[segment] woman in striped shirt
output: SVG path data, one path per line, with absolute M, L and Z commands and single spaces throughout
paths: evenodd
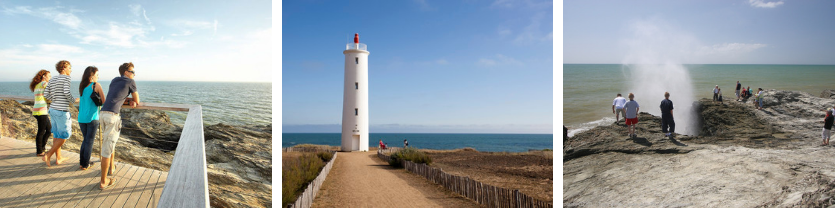
M 48 115 L 48 110 L 46 101 L 44 97 L 44 91 L 48 83 L 48 81 L 51 77 L 50 72 L 42 69 L 36 75 L 32 80 L 29 87 L 34 94 L 34 104 L 32 110 L 33 115 L 37 121 L 38 127 L 35 140 L 36 140 L 36 152 L 37 156 L 43 156 L 44 154 L 46 142 L 51 133 L 51 127 Z
M 46 98 L 52 101 L 49 107 L 49 113 L 50 117 L 51 129 L 54 138 L 52 148 L 43 156 L 43 160 L 46 162 L 47 166 L 51 166 L 50 161 L 51 154 L 56 154 L 56 164 L 61 164 L 66 158 L 61 156 L 60 149 L 66 139 L 69 139 L 72 134 L 72 124 L 70 114 L 70 106 L 79 101 L 79 98 L 73 98 L 71 91 L 70 73 L 72 72 L 70 62 L 63 60 L 56 63 L 56 69 L 60 74 L 49 80 L 50 84 L 47 86 L 44 94 Z

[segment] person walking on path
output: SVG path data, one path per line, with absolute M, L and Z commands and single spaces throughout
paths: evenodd
M 622 113 L 624 116 L 625 119 L 625 113 L 623 109 L 625 102 L 626 104 L 626 99 L 622 97 L 622 96 L 619 92 L 616 97 L 613 101 L 612 109 L 614 114 L 616 115 L 616 121 L 613 123 L 617 124 L 619 120 L 619 117 Z
M 741 84 L 738 80 L 737 83 L 735 91 L 735 95 L 737 96 L 737 101 L 740 101 L 740 96 L 741 96 L 740 92 L 741 88 Z
M 757 98 L 757 102 L 759 106 L 758 105 L 758 110 L 762 110 L 762 108 L 763 104 L 762 99 L 764 95 L 764 92 L 762 88 L 758 88 Z
M 133 108 L 141 105 L 137 87 L 134 78 L 136 74 L 133 63 L 123 63 L 119 68 L 120 77 L 116 77 L 111 80 L 108 93 L 106 99 L 102 107 L 100 117 L 104 131 L 103 133 L 101 155 L 101 171 L 100 189 L 106 189 L 113 186 L 115 182 L 114 178 L 107 178 L 107 175 L 115 172 L 112 161 L 113 155 L 120 133 L 122 123 L 119 113 L 123 104 L 128 104 Z
M 660 107 L 662 114 L 662 132 L 666 134 L 667 137 L 673 138 L 673 134 L 675 129 L 675 123 L 673 117 L 673 102 L 669 98 L 670 95 L 668 91 L 664 93 L 665 99 L 661 101 Z M 667 130 L 669 126 L 669 131 Z
M 714 102 L 718 101 L 719 97 L 718 99 L 719 91 L 720 91 L 718 86 L 717 84 L 713 90 L 713 101 L 716 101 Z
M 833 120 L 834 120 L 832 111 L 828 111 L 827 110 L 826 115 L 824 122 L 824 127 L 822 133 L 823 140 L 823 144 L 821 145 L 829 145 L 829 140 L 831 136 L 831 131 L 833 124 Z
M 50 71 L 41 69 L 32 80 L 29 87 L 34 94 L 34 104 L 32 110 L 33 115 L 37 121 L 38 128 L 36 134 L 35 141 L 36 139 L 36 156 L 44 156 L 46 144 L 51 134 L 51 128 L 48 110 L 48 106 L 44 97 L 44 92 L 49 80 L 51 78 Z
M 634 100 L 634 94 L 630 92 L 628 96 L 629 100 L 629 101 L 624 104 L 625 114 L 625 123 L 628 127 L 629 131 L 629 135 L 634 138 L 638 136 L 635 133 L 635 126 L 638 122 L 637 113 L 638 115 L 639 107 L 640 107 L 637 101 Z
M 94 66 L 90 66 L 85 69 L 80 85 L 79 90 L 81 97 L 79 107 L 79 111 L 77 120 L 84 139 L 79 150 L 80 156 L 79 163 L 81 171 L 89 168 L 92 164 L 90 161 L 94 142 L 99 128 L 99 116 L 100 106 L 95 102 L 91 96 L 92 93 L 98 93 L 98 95 L 104 95 L 101 85 L 97 83 L 98 79 L 98 69 Z M 99 104 L 104 103 L 105 99 L 100 97 L 98 99 Z
M 61 156 L 61 147 L 72 134 L 72 125 L 71 116 L 69 112 L 71 106 L 80 99 L 73 97 L 70 90 L 71 88 L 70 75 L 72 71 L 70 61 L 62 60 L 56 64 L 56 70 L 60 74 L 51 78 L 44 92 L 45 98 L 53 101 L 49 107 L 48 112 L 50 116 L 51 131 L 54 136 L 52 148 L 41 158 L 46 162 L 47 166 L 51 166 L 50 161 L 51 154 L 56 154 L 56 164 L 60 165 L 66 158 Z

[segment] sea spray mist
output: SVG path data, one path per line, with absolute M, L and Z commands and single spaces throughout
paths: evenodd
M 695 48 L 697 40 L 689 35 L 679 32 L 662 21 L 657 20 L 637 21 L 629 25 L 633 36 L 623 42 L 629 49 L 622 63 L 622 74 L 627 81 L 625 89 L 618 90 L 625 97 L 630 93 L 635 93 L 635 99 L 641 106 L 640 110 L 657 116 L 661 116 L 660 104 L 664 97 L 664 92 L 669 92 L 674 105 L 675 132 L 680 134 L 695 135 L 699 132 L 697 125 L 697 115 L 693 109 L 694 97 L 693 84 L 688 70 L 682 63 Z M 734 95 L 730 85 L 722 90 L 728 98 Z M 711 90 L 709 89 L 697 89 L 701 90 Z

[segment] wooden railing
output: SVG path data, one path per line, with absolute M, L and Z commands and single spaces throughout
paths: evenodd
M 314 180 L 310 182 L 303 193 L 298 196 L 293 204 L 288 204 L 287 208 L 307 208 L 311 207 L 314 200 L 331 169 L 338 155 L 336 151 L 321 148 L 309 147 L 290 147 L 286 148 L 282 148 L 282 152 L 330 152 L 333 156 L 329 162 L 325 165 Z
M 473 200 L 482 205 L 489 207 L 497 207 L 504 208 L 509 207 L 552 208 L 553 204 L 549 202 L 533 198 L 516 190 L 507 189 L 499 187 L 488 185 L 470 178 L 449 174 L 438 168 L 434 168 L 422 163 L 414 163 L 410 161 L 402 161 L 406 170 L 423 177 L 432 182 L 460 195 Z M 377 154 L 382 160 L 387 161 L 391 160 L 391 156 L 386 154 L 397 151 L 394 149 L 388 149 L 384 150 L 378 150 Z
M 171 166 L 168 173 L 168 178 L 165 184 L 157 207 L 209 207 L 209 197 L 206 160 L 202 116 L 202 107 L 199 105 L 194 105 L 159 103 L 144 103 L 140 106 L 131 109 L 163 110 L 176 111 L 189 111 L 186 118 Z M 0 99 L 24 101 L 34 101 L 34 98 L 29 96 L 20 96 L 0 95 Z M 122 108 L 131 108 L 127 105 Z

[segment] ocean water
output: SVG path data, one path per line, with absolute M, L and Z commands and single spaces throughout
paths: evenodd
M 272 123 L 272 83 L 238 83 L 216 82 L 172 82 L 150 81 L 137 81 L 137 86 L 141 102 L 192 104 L 202 105 L 204 125 L 210 125 L 220 123 L 238 125 L 264 125 Z M 23 96 L 33 96 L 28 87 L 29 82 L 0 82 L 0 94 Z M 174 124 L 183 124 L 188 112 L 166 111 Z M 78 88 L 80 82 L 72 82 L 72 92 L 75 97 L 79 97 Z M 100 82 L 106 94 L 108 92 L 109 80 Z
M 409 133 L 370 133 L 369 147 L 377 147 L 381 139 L 390 146 L 395 147 L 403 147 L 403 140 L 407 139 L 410 147 L 414 147 L 424 149 L 432 149 L 445 150 L 472 147 L 479 151 L 500 152 L 524 152 L 530 150 L 553 149 L 553 134 L 449 134 Z M 341 133 L 282 133 L 282 147 L 291 147 L 298 144 L 311 144 L 341 146 Z
M 835 66 L 831 65 L 683 65 L 689 74 L 693 91 L 693 99 L 712 98 L 712 90 L 716 84 L 722 89 L 722 94 L 725 101 L 732 101 L 736 98 L 734 94 L 736 81 L 740 81 L 743 87 L 751 87 L 756 94 L 756 88 L 801 91 L 817 96 L 825 89 L 835 89 Z M 569 129 L 570 135 L 587 130 L 595 126 L 612 124 L 615 119 L 611 111 L 612 102 L 618 92 L 626 97 L 635 84 L 629 78 L 632 74 L 635 67 L 626 66 L 617 64 L 563 64 L 563 122 Z M 636 94 L 636 99 L 642 106 L 641 111 L 657 108 L 664 98 L 663 93 L 658 95 L 644 95 Z M 677 106 L 686 104 L 676 102 L 676 95 L 672 94 L 670 98 Z

